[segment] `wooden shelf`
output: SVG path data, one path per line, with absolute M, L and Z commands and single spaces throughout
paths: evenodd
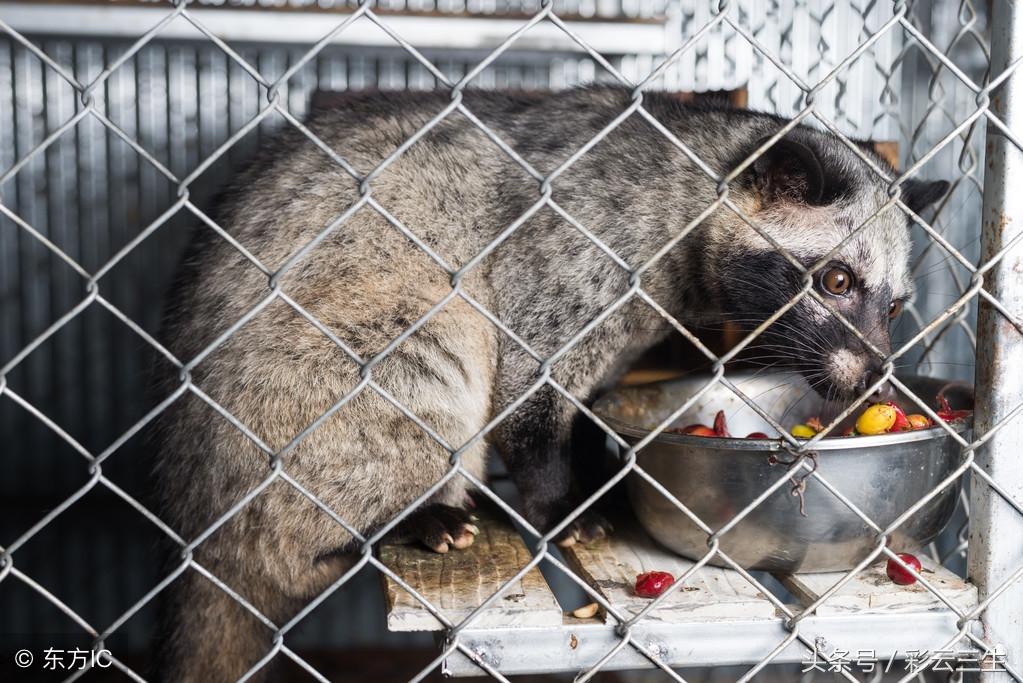
M 694 563 L 656 545 L 649 536 L 633 523 L 616 520 L 615 533 L 609 538 L 590 545 L 576 545 L 563 551 L 573 568 L 619 612 L 629 616 L 638 614 L 651 600 L 634 595 L 635 578 L 638 574 L 652 570 L 668 572 L 678 578 L 693 567 Z M 760 591 L 737 572 L 705 565 L 645 618 L 669 623 L 676 623 L 701 620 L 774 618 L 777 610 Z
M 957 633 L 957 614 L 921 585 L 899 586 L 886 579 L 883 558 L 855 577 L 799 623 L 802 638 L 775 652 L 789 635 L 784 616 L 770 600 L 736 571 L 704 566 L 633 628 L 633 638 L 671 667 L 756 663 L 774 652 L 776 662 L 805 662 L 813 642 L 848 651 L 871 649 L 879 658 L 940 647 Z M 479 524 L 481 531 L 473 547 L 441 555 L 410 545 L 382 545 L 380 559 L 456 625 L 498 590 L 502 595 L 458 634 L 476 656 L 507 675 L 579 671 L 594 665 L 620 642 L 615 619 L 601 612 L 586 620 L 564 613 L 536 567 L 502 591 L 502 586 L 530 561 L 531 553 L 510 522 L 496 511 L 483 511 Z M 627 620 L 650 603 L 632 593 L 636 574 L 654 569 L 682 576 L 694 564 L 655 544 L 632 520 L 618 521 L 612 537 L 590 545 L 577 545 L 562 551 L 570 567 Z M 394 631 L 443 631 L 443 624 L 398 583 L 385 578 L 388 628 Z M 794 613 L 802 610 L 843 578 L 843 572 L 775 576 L 796 600 L 789 607 Z M 964 611 L 977 604 L 977 588 L 924 557 L 924 579 Z M 653 667 L 651 660 L 633 647 L 624 647 L 602 666 L 608 670 Z M 456 676 L 480 675 L 479 665 L 457 651 L 444 664 L 445 673 Z
M 519 534 L 506 519 L 495 511 L 480 510 L 478 524 L 480 532 L 472 546 L 463 550 L 441 554 L 413 545 L 382 545 L 380 551 L 380 560 L 391 569 L 440 611 L 442 615 L 455 624 L 461 621 L 512 578 L 532 557 Z M 514 628 L 530 626 L 561 626 L 562 611 L 538 569 L 534 568 L 503 591 L 500 598 L 473 622 L 474 628 Z M 385 597 L 388 608 L 387 625 L 389 630 L 398 632 L 443 630 L 444 626 L 422 603 L 389 577 L 384 577 Z

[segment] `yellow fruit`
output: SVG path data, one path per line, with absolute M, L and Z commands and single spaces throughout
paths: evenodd
M 892 428 L 896 420 L 897 412 L 893 406 L 882 404 L 875 404 L 870 406 L 861 414 L 856 423 L 856 429 L 860 434 L 867 435 L 873 435 L 885 433 Z
M 817 432 L 812 428 L 805 424 L 797 424 L 791 428 L 792 435 L 801 438 L 809 439 L 816 435 Z

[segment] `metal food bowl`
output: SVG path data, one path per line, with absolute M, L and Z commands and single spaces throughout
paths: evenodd
M 876 547 L 876 532 L 814 477 L 808 477 L 802 494 L 805 516 L 800 513 L 801 502 L 788 481 L 720 538 L 720 548 L 743 567 L 781 573 L 850 570 Z M 938 485 L 962 463 L 961 449 L 941 426 L 923 430 L 871 436 L 825 438 L 816 445 L 817 471 L 856 507 L 883 529 Z M 716 532 L 785 474 L 785 465 L 776 461 L 792 458 L 777 439 L 716 438 L 662 433 L 637 453 L 638 464 Z M 596 402 L 594 411 L 629 442 L 634 444 L 710 381 L 709 375 L 617 389 Z M 643 478 L 633 473 L 628 480 L 629 499 L 641 524 L 657 542 L 695 561 L 708 552 L 708 535 Z M 826 418 L 829 408 L 799 375 L 761 377 L 729 372 L 728 379 L 785 427 L 818 415 Z M 731 434 L 740 436 L 758 431 L 777 437 L 777 432 L 730 389 L 719 382 L 671 425 L 676 428 L 696 423 L 711 425 L 716 412 L 724 409 Z M 898 552 L 914 552 L 937 536 L 952 517 L 961 485 L 961 477 L 941 491 L 889 536 L 889 545 Z M 931 377 L 899 377 L 920 398 L 931 403 L 942 389 L 954 408 L 973 408 L 969 390 L 950 391 L 948 383 Z M 969 430 L 969 419 L 951 423 L 960 433 Z M 898 403 L 909 409 L 916 404 L 901 396 Z M 726 567 L 716 555 L 710 563 Z

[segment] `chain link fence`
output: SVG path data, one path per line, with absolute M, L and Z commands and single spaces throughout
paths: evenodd
M 0 400 L 61 441 L 80 460 L 61 459 L 60 469 L 81 468 L 72 492 L 1 540 L 0 583 L 22 584 L 77 624 L 103 656 L 91 666 L 113 666 L 135 681 L 144 676 L 109 647 L 111 639 L 185 572 L 200 572 L 265 624 L 273 645 L 242 678 L 254 677 L 276 658 L 289 658 L 316 680 L 327 680 L 292 645 L 294 633 L 320 604 L 368 567 L 411 592 L 446 627 L 442 650 L 412 680 L 427 678 L 456 652 L 476 663 L 482 675 L 508 680 L 461 639 L 480 614 L 503 597 L 499 589 L 460 623 L 453 623 L 373 554 L 382 539 L 453 479 L 464 478 L 523 528 L 534 555 L 503 588 L 511 586 L 536 566 L 560 574 L 608 611 L 618 642 L 576 678 L 588 681 L 627 647 L 671 679 L 686 680 L 634 634 L 635 627 L 713 559 L 731 567 L 775 605 L 788 633 L 769 654 L 749 665 L 739 680 L 752 680 L 792 643 L 817 651 L 801 623 L 872 562 L 886 557 L 901 562 L 887 545 L 892 535 L 945 488 L 970 477 L 972 528 L 963 521 L 942 562 L 969 554 L 970 576 L 981 588 L 981 603 L 967 612 L 922 576 L 919 583 L 958 617 L 959 633 L 933 651 L 969 645 L 982 652 L 1009 651 L 1003 680 L 1023 681 L 1019 628 L 1023 605 L 1018 580 L 1023 573 L 1012 535 L 1023 518 L 1023 476 L 1007 461 L 1020 442 L 1021 289 L 1017 275 L 1020 236 L 1011 191 L 1019 125 L 1010 94 L 1020 57 L 1019 21 L 1008 7 L 995 7 L 994 50 L 989 45 L 985 10 L 970 2 L 820 3 L 684 2 L 677 8 L 682 38 L 672 52 L 637 70 L 638 61 L 606 58 L 562 18 L 561 4 L 544 2 L 518 8 L 528 15 L 498 44 L 458 73 L 439 66 L 392 28 L 382 5 L 360 1 L 272 75 L 207 27 L 198 2 L 158 3 L 164 12 L 133 41 L 103 58 L 101 70 L 86 75 L 0 17 L 10 48 L 35 56 L 47 78 L 45 135 L 29 148 L 17 148 L 0 178 L 0 191 L 84 127 L 99 127 L 153 184 L 172 189 L 161 211 L 139 226 L 125 215 L 123 240 L 95 252 L 78 236 L 38 228 L 40 220 L 53 227 L 67 208 L 58 201 L 40 210 L 31 191 L 0 202 L 5 239 L 46 251 L 42 265 L 59 264 L 62 293 L 77 288 L 79 294 L 56 302 L 37 334 L 0 359 Z M 816 299 L 883 360 L 884 374 L 860 396 L 861 402 L 887 380 L 912 397 L 916 408 L 942 425 L 927 397 L 915 397 L 894 373 L 901 363 L 972 379 L 972 358 L 993 371 L 979 374 L 977 418 L 971 440 L 944 426 L 963 454 L 961 465 L 939 486 L 883 527 L 859 510 L 812 464 L 816 445 L 858 407 L 853 403 L 817 436 L 802 442 L 730 379 L 726 366 L 801 299 Z M 461 267 L 449 262 L 373 197 L 373 181 L 448 116 L 464 116 L 537 184 L 535 204 Z M 374 212 L 429 257 L 450 278 L 450 291 L 402 332 L 369 356 L 358 354 L 290 296 L 281 279 L 308 252 L 359 211 Z M 552 193 L 559 177 L 601 140 L 631 118 L 647 121 L 718 187 L 717 198 L 644 263 L 629 263 L 555 202 Z M 360 368 L 361 381 L 279 450 L 271 448 L 192 381 L 191 371 L 270 304 L 290 306 Z M 206 173 L 275 117 L 325 153 L 358 190 L 360 199 L 274 269 L 258 260 L 200 206 Z M 476 267 L 540 209 L 553 210 L 629 275 L 629 290 L 552 352 L 539 352 L 466 291 L 463 283 Z M 363 392 L 373 392 L 403 414 L 450 457 L 450 468 L 401 513 L 368 535 L 339 516 L 288 473 L 288 452 Z M 613 121 L 550 173 L 541 173 L 474 113 L 463 97 L 537 25 L 563 33 L 593 67 L 593 77 L 619 84 L 631 93 L 630 103 Z M 757 158 L 801 122 L 833 132 L 890 188 L 889 200 L 818 263 L 806 268 L 735 204 L 728 188 Z M 337 41 L 369 25 L 385 32 L 430 86 L 449 95 L 449 103 L 369 172 L 360 173 L 303 125 L 301 105 L 287 95 L 297 77 Z M 373 369 L 452 300 L 467 304 L 536 363 L 537 379 L 464 443 L 450 443 L 375 381 Z M 803 277 L 804 290 L 725 353 L 715 353 L 644 290 L 644 274 L 714 211 L 731 211 L 776 248 Z M 274 623 L 197 560 L 193 551 L 273 483 L 285 483 L 347 531 L 359 546 L 358 562 L 287 623 Z M 263 480 L 200 534 L 186 539 L 113 478 L 120 452 L 186 393 L 202 401 L 247 437 L 267 456 Z M 645 304 L 704 355 L 713 372 L 706 385 L 636 444 L 629 444 L 557 380 L 557 362 L 609 317 L 636 300 Z M 623 455 L 617 473 L 552 529 L 539 530 L 463 464 L 462 457 L 538 391 L 553 391 L 600 427 Z M 713 387 L 727 386 L 780 433 L 794 460 L 772 485 L 721 528 L 710 528 L 638 465 L 636 455 Z M 666 592 L 637 614 L 621 613 L 559 558 L 551 541 L 627 476 L 644 478 L 707 534 L 708 551 Z M 158 306 L 150 294 L 136 301 L 108 287 L 115 271 L 123 284 L 146 277 L 137 266 L 122 274 L 139 248 L 180 221 L 199 223 L 233 246 L 268 282 L 264 297 L 193 358 L 177 358 L 126 310 Z M 21 568 L 19 556 L 33 539 L 98 490 L 115 496 L 179 548 L 178 562 L 109 622 L 89 621 L 70 606 L 70 598 Z M 226 68 L 250 81 L 260 105 L 173 169 L 126 124 L 118 109 L 134 105 L 130 96 L 110 97 L 118 78 L 171 24 L 183 22 L 201 35 Z M 105 444 L 84 444 L 62 418 L 89 422 L 91 414 L 54 416 L 28 399 L 33 384 L 53 381 L 37 361 L 35 375 L 21 372 L 39 350 L 97 308 L 179 371 L 177 387 Z M 797 474 L 833 493 L 877 540 L 873 552 L 812 604 L 795 610 L 722 550 L 719 540 Z M 813 278 L 843 246 L 888 211 L 903 212 L 917 228 L 915 275 L 945 274 L 951 293 L 928 287 L 908 311 L 914 324 L 885 355 L 812 286 Z M 644 108 L 644 94 L 658 85 L 677 85 L 689 69 L 729 63 L 731 73 L 749 73 L 752 99 L 792 118 L 755 152 L 727 174 L 718 174 Z M 929 173 L 937 165 L 954 168 L 952 192 L 928 219 L 913 213 L 900 196 L 903 181 Z M 896 132 L 906 170 L 894 175 L 853 143 L 850 133 L 869 134 Z M 816 55 L 806 53 L 795 25 L 808 19 L 819 28 Z M 11 486 L 28 486 L 48 473 L 26 471 Z M 828 37 L 841 34 L 855 42 L 838 54 Z M 901 680 L 911 680 L 934 662 L 925 657 Z M 70 350 L 64 362 L 90 364 Z M 95 169 L 86 162 L 72 172 L 84 175 Z M 175 108 L 174 92 L 167 89 L 166 106 Z M 8 113 L 10 129 L 25 122 Z M 85 369 L 85 382 L 104 382 Z M 66 93 L 59 105 L 50 98 L 55 91 Z M 111 148 L 92 152 L 106 161 Z M 849 78 L 855 68 L 870 77 Z

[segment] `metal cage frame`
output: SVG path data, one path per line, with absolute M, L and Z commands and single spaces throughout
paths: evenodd
M 98 121 L 177 188 L 177 198 L 98 269 L 87 270 L 42 232 L 0 200 L 0 215 L 40 244 L 80 276 L 81 300 L 0 367 L 0 400 L 13 401 L 78 452 L 89 475 L 87 483 L 0 549 L 0 580 L 24 583 L 71 618 L 94 639 L 93 652 L 104 654 L 93 665 L 113 665 L 135 680 L 143 678 L 104 646 L 106 640 L 184 571 L 199 571 L 258 617 L 273 634 L 273 646 L 245 678 L 279 655 L 291 659 L 319 680 L 327 680 L 288 645 L 288 635 L 302 619 L 364 567 L 371 566 L 413 594 L 446 628 L 442 652 L 412 680 L 420 680 L 459 652 L 481 672 L 500 680 L 508 680 L 470 645 L 474 619 L 502 596 L 499 590 L 458 624 L 449 620 L 373 554 L 377 542 L 455 476 L 467 479 L 529 534 L 535 555 L 504 588 L 541 563 L 561 572 L 604 608 L 617 625 L 606 653 L 575 680 L 588 680 L 620 652 L 627 649 L 674 680 L 685 680 L 644 638 L 651 628 L 644 618 L 713 558 L 728 564 L 758 589 L 784 614 L 783 635 L 767 655 L 752 662 L 739 680 L 748 681 L 787 651 L 816 652 L 814 636 L 806 627 L 818 607 L 878 557 L 905 565 L 887 545 L 890 535 L 943 488 L 970 474 L 969 574 L 980 590 L 981 602 L 966 612 L 921 576 L 920 583 L 954 613 L 957 632 L 935 649 L 964 645 L 1005 654 L 1005 672 L 984 674 L 984 681 L 1023 681 L 1023 560 L 1017 539 L 1023 534 L 1023 462 L 1017 455 L 1023 436 L 1021 381 L 1023 374 L 1023 288 L 1020 281 L 1023 199 L 1012 191 L 1023 182 L 1023 126 L 1017 70 L 1023 58 L 1023 10 L 1014 3 L 995 2 L 989 76 L 980 83 L 968 75 L 912 21 L 911 2 L 895 1 L 889 18 L 877 29 L 865 29 L 860 44 L 824 75 L 812 82 L 801 77 L 738 18 L 736 1 L 711 2 L 707 21 L 688 28 L 681 43 L 641 80 L 627 78 L 545 1 L 459 80 L 451 79 L 412 45 L 371 0 L 360 0 L 279 77 L 269 80 L 211 28 L 189 0 L 162 3 L 163 15 L 93 79 L 84 81 L 1 18 L 0 28 L 77 91 L 77 111 L 0 175 L 0 187 L 87 117 Z M 943 425 L 927 401 L 915 396 L 895 377 L 895 362 L 953 326 L 966 326 L 964 310 L 974 300 L 979 302 L 976 422 L 972 441 L 945 427 L 963 452 L 963 462 L 939 488 L 908 506 L 892 524 L 882 527 L 869 518 L 811 465 L 815 445 L 857 407 L 855 403 L 812 439 L 800 442 L 730 380 L 724 367 L 786 311 L 807 296 L 826 307 L 884 361 L 884 375 L 858 399 L 862 401 L 885 380 L 911 395 L 920 411 Z M 811 268 L 804 267 L 733 203 L 728 186 L 762 153 L 803 120 L 833 132 L 889 185 L 889 202 L 848 236 L 850 240 L 885 211 L 902 211 L 970 275 L 954 302 L 888 355 L 879 351 L 812 287 L 813 276 L 844 243 Z M 112 120 L 95 98 L 111 75 L 176 20 L 187 22 L 259 84 L 266 96 L 260 111 L 187 174 L 176 174 Z M 453 111 L 462 114 L 537 182 L 536 203 L 461 268 L 450 265 L 373 197 L 373 181 L 406 150 Z M 261 263 L 192 201 L 193 182 L 271 114 L 281 117 L 330 157 L 359 189 L 360 199 L 275 270 Z M 451 289 L 429 311 L 372 357 L 361 357 L 286 294 L 280 276 L 356 211 L 375 211 L 450 275 Z M 364 175 L 308 130 L 289 109 L 281 89 L 308 61 L 354 25 L 373 25 L 427 70 L 451 100 L 446 108 Z M 180 370 L 179 387 L 137 423 L 98 453 L 88 450 L 7 381 L 11 371 L 87 307 L 104 308 Z M 284 302 L 318 329 L 361 368 L 361 382 L 277 452 L 192 383 L 191 370 L 271 302 Z M 632 93 L 631 103 L 616 119 L 551 173 L 539 173 L 465 105 L 462 92 L 531 28 L 557 31 Z M 194 358 L 177 358 L 104 295 L 105 276 L 177 213 L 188 213 L 227 241 L 267 277 L 266 297 Z M 642 117 L 718 185 L 718 198 L 644 263 L 628 263 L 555 202 L 551 190 L 561 174 L 628 117 Z M 545 207 L 556 212 L 630 275 L 630 290 L 586 325 L 555 353 L 542 356 L 462 288 L 463 277 L 538 210 Z M 287 455 L 299 442 L 362 391 L 377 392 L 451 455 L 448 473 L 381 529 L 366 537 L 288 475 Z M 106 462 L 170 404 L 188 392 L 200 398 L 250 438 L 267 455 L 264 480 L 198 537 L 185 539 L 103 473 Z M 470 305 L 537 362 L 537 379 L 529 390 L 498 413 L 467 443 L 449 443 L 374 381 L 373 367 L 456 297 Z M 193 551 L 240 509 L 278 479 L 297 490 L 360 542 L 360 561 L 286 624 L 275 624 L 195 560 Z M 804 290 L 726 353 L 716 355 L 692 332 L 668 314 L 643 289 L 643 274 L 712 212 L 732 210 L 803 274 Z M 797 114 L 728 175 L 720 176 L 644 109 L 644 92 L 712 30 L 728 31 L 781 72 L 802 96 Z M 539 532 L 488 485 L 463 468 L 459 457 L 543 386 L 550 387 L 598 425 L 623 451 L 618 473 L 551 530 Z M 633 298 L 644 302 L 700 351 L 713 366 L 713 378 L 645 438 L 631 446 L 554 379 L 551 368 L 584 336 Z M 88 623 L 52 591 L 18 568 L 18 550 L 94 488 L 105 488 L 129 504 L 180 547 L 180 563 L 117 620 L 103 626 Z M 793 461 L 776 481 L 721 529 L 711 529 L 638 465 L 635 455 L 717 383 L 728 387 L 781 433 Z M 626 476 L 643 477 L 707 533 L 707 553 L 671 587 L 637 614 L 622 614 L 552 553 L 552 539 Z M 818 107 L 819 94 L 890 31 L 901 31 L 942 70 L 949 72 L 976 97 L 975 109 L 896 177 L 876 165 Z M 719 539 L 798 473 L 831 492 L 872 531 L 877 545 L 868 557 L 810 606 L 795 612 L 721 550 Z M 986 124 L 989 170 L 983 175 L 983 257 L 974 263 L 901 200 L 900 187 L 946 145 Z M 924 657 L 902 680 L 911 680 L 934 660 Z M 963 1 L 963 36 L 973 30 Z

